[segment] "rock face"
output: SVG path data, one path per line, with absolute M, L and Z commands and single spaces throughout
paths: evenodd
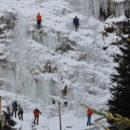
M 83 13 L 84 14 L 88 14 L 93 15 L 98 18 L 102 19 L 106 19 L 107 17 L 111 15 L 118 16 L 124 15 L 127 10 L 129 9 L 130 5 L 130 0 L 67 0 L 70 4 L 74 6 L 75 9 Z
M 4 12 L 6 13 L 2 13 L 4 14 L 0 16 L 0 24 L 5 24 L 6 25 L 6 29 L 7 28 L 13 29 L 15 25 L 15 21 L 17 16 L 17 14 L 13 12 Z
M 27 32 L 28 30 L 28 35 L 32 37 L 32 39 L 46 46 L 47 46 L 47 47 L 60 52 L 67 52 L 69 50 L 74 50 L 75 42 L 71 40 L 67 37 L 63 36 L 65 35 L 60 32 L 56 32 L 55 30 L 51 30 L 48 32 L 43 29 L 45 28 L 37 29 L 32 26 L 30 26 L 29 28 L 28 26 Z
M 10 33 L 13 28 L 14 30 L 15 25 L 15 21 L 17 16 L 17 14 L 13 12 L 6 12 L 1 14 L 0 15 L 0 43 L 9 43 L 10 41 L 13 37 L 11 33 Z

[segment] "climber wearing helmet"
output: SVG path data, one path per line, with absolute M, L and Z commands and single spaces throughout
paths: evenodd
M 17 106 L 17 101 L 13 101 L 12 104 L 12 117 L 15 112 L 15 119 L 16 117 L 17 110 L 18 104 Z
M 73 18 L 73 23 L 75 26 L 76 32 L 77 30 L 77 29 L 79 26 L 79 20 L 77 16 L 75 16 L 74 20 Z
M 41 28 L 41 20 L 42 18 L 39 12 L 36 17 L 37 21 L 37 27 L 40 28 Z
M 23 122 L 23 109 L 19 103 L 18 108 L 18 114 L 19 120 L 22 120 Z

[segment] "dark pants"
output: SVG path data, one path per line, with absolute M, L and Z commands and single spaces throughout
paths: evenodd
M 86 116 L 88 117 L 87 121 L 87 125 L 91 125 L 91 115 Z
M 34 124 L 37 124 L 38 126 L 39 122 L 39 116 L 35 117 L 34 118 Z M 37 121 L 36 122 L 36 120 L 37 120 Z
M 15 107 L 13 107 L 12 113 L 12 117 L 15 112 L 15 117 L 16 119 L 17 108 Z
M 19 111 L 18 113 L 19 121 L 20 119 L 23 120 L 23 111 Z
M 76 32 L 79 27 L 79 22 L 74 22 L 74 23 L 75 26 Z
M 37 20 L 37 28 L 41 28 L 41 20 Z

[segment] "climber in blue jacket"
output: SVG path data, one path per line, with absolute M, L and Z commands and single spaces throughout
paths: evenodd
M 16 117 L 17 108 L 18 106 L 17 101 L 13 101 L 15 102 L 12 102 L 12 117 L 15 112 L 15 119 Z
M 73 23 L 75 26 L 76 32 L 79 27 L 79 20 L 76 15 L 74 19 L 73 18 Z

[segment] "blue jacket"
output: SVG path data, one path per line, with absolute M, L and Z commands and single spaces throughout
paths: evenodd
M 79 22 L 79 19 L 78 18 L 74 18 L 73 21 L 74 22 Z

